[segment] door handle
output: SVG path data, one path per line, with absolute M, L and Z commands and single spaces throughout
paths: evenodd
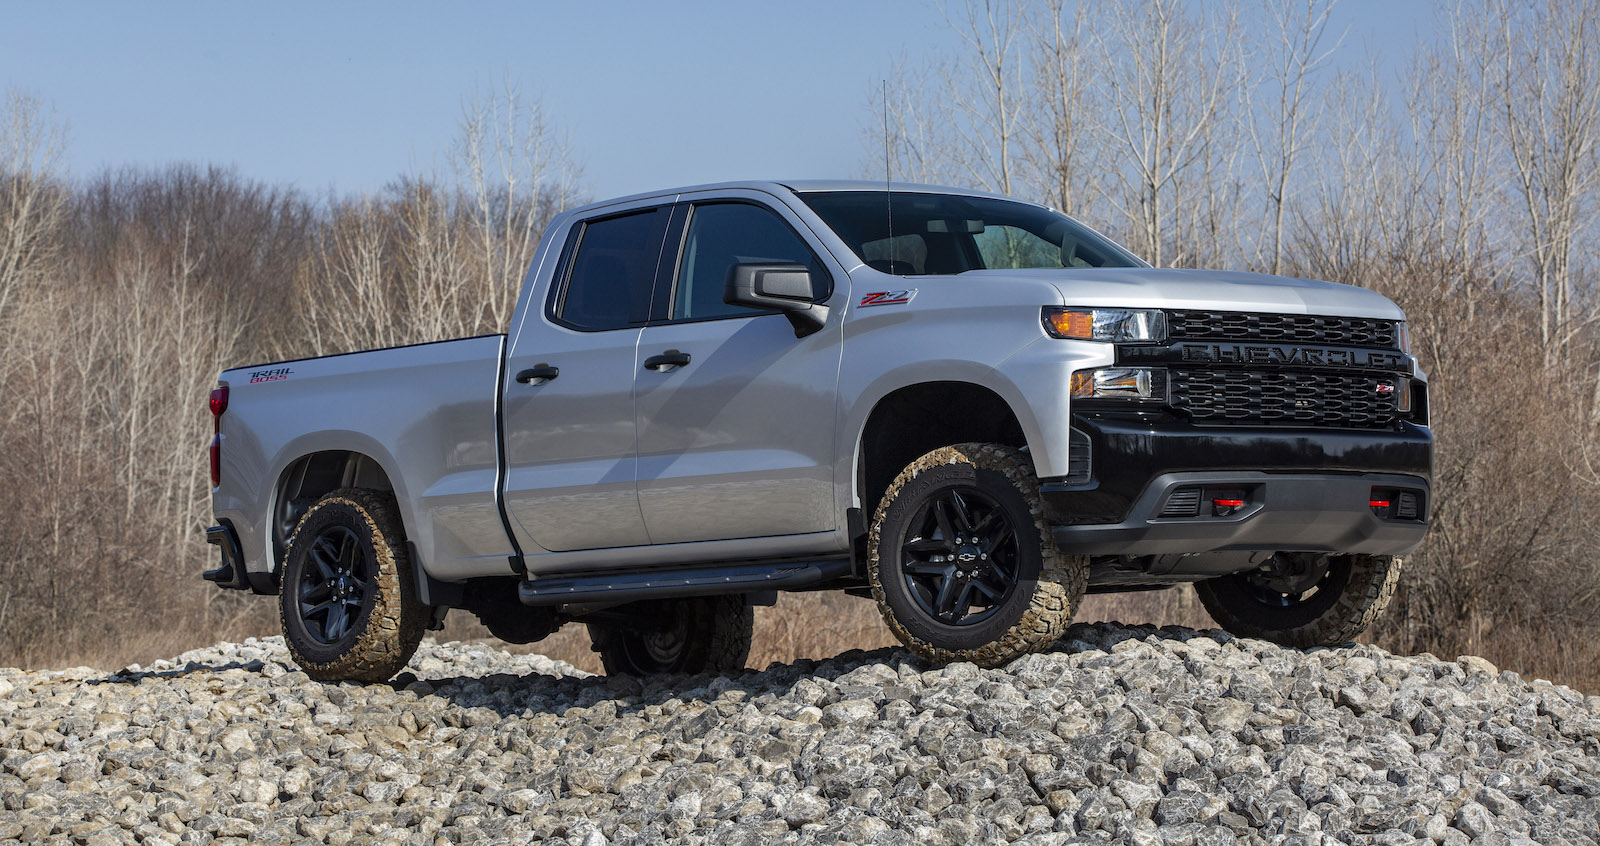
M 692 356 L 675 349 L 669 349 L 665 353 L 649 357 L 643 363 L 644 369 L 661 372 L 667 372 L 690 363 Z
M 559 368 L 545 363 L 540 363 L 532 367 L 518 372 L 515 377 L 516 382 L 535 386 L 544 384 L 556 378 L 559 374 Z

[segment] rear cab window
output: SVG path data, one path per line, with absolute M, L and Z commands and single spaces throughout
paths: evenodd
M 555 323 L 583 331 L 604 331 L 641 325 L 649 319 L 652 293 L 671 207 L 665 206 L 584 221 L 573 235 L 561 283 L 555 290 L 548 314 Z

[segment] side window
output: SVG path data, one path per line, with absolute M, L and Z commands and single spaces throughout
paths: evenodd
M 805 242 L 775 213 L 759 206 L 743 203 L 716 203 L 694 207 L 686 235 L 671 316 L 676 320 L 752 315 L 759 313 L 747 308 L 724 303 L 722 297 L 732 266 L 743 263 L 798 263 L 809 267 L 818 293 L 826 292 L 828 283 L 823 266 Z
M 583 227 L 560 302 L 555 312 L 560 321 L 576 328 L 593 331 L 624 328 L 647 321 L 663 232 L 669 209 L 661 208 L 588 222 Z

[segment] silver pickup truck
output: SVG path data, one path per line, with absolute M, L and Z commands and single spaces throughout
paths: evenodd
M 210 447 L 219 566 L 204 575 L 219 586 L 278 596 L 284 633 L 298 663 L 317 679 L 385 680 L 452 607 L 468 610 L 505 641 L 532 643 L 569 622 L 584 622 L 609 673 L 735 671 L 748 658 L 754 605 L 773 603 L 778 591 L 837 589 L 874 598 L 896 636 L 927 659 L 997 665 L 1056 642 L 1087 592 L 1141 590 L 1193 583 L 1210 614 L 1228 631 L 1299 646 L 1344 644 L 1381 613 L 1428 522 L 1431 447 L 1425 378 L 1408 352 L 1403 312 L 1378 293 L 1337 284 L 1243 273 L 1156 269 L 1080 223 L 1042 206 L 965 190 L 850 182 L 746 182 L 677 189 L 599 203 L 562 214 L 544 233 L 507 334 L 241 367 L 223 372 L 209 402 L 217 431 Z

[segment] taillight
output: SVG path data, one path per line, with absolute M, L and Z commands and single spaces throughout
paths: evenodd
M 221 472 L 221 451 L 220 418 L 228 407 L 229 389 L 226 385 L 215 389 L 210 393 L 209 406 L 214 422 L 214 434 L 209 449 L 211 480 L 214 488 L 220 484 Z

